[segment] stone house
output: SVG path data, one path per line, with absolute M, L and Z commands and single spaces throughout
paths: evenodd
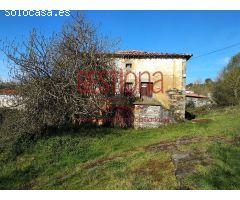
M 117 67 L 122 70 L 125 75 L 125 89 L 132 89 L 136 98 L 135 102 L 133 104 L 133 124 L 135 128 L 152 127 L 150 128 L 159 127 L 167 123 L 171 123 L 177 121 L 183 121 L 185 118 L 185 112 L 186 98 L 185 94 L 186 86 L 186 64 L 193 54 L 176 54 L 152 52 L 134 51 L 121 51 L 114 54 L 116 61 Z

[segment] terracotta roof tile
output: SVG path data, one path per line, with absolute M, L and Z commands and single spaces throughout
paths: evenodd
M 203 95 L 192 93 L 188 93 L 190 94 L 186 94 L 186 97 L 190 97 L 201 98 L 208 98 L 208 97 Z
M 187 60 L 191 58 L 192 54 L 185 54 L 169 53 L 151 52 L 140 51 L 134 50 L 130 50 L 128 51 L 119 51 L 114 53 L 115 58 L 116 57 L 123 58 L 186 58 Z
M 0 91 L 0 95 L 15 95 L 16 93 L 16 91 L 11 89 L 1 89 Z

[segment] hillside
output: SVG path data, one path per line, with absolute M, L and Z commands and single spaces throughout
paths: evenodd
M 76 132 L 67 132 L 56 134 L 40 139 L 28 150 L 19 155 L 16 159 L 1 165 L 0 178 L 0 188 L 3 189 L 240 189 L 240 108 L 236 107 L 217 110 L 202 116 L 197 120 L 156 129 L 145 129 L 141 130 L 127 129 L 112 129 L 100 128 L 88 129 Z

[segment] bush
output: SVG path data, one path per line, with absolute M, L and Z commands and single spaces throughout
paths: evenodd
M 203 115 L 208 113 L 215 108 L 212 106 L 207 105 L 209 106 L 195 107 L 188 107 L 186 108 L 186 112 L 190 113 L 196 117 L 200 116 L 198 115 Z
M 36 140 L 40 135 L 38 131 L 32 131 L 26 127 L 24 128 L 20 126 L 18 126 L 21 121 L 21 112 L 17 110 L 2 108 L 0 110 L 0 163 L 2 163 L 15 159 L 17 155 L 18 155 L 30 147 Z

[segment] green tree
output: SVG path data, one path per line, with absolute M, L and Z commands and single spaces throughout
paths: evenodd
M 213 96 L 218 104 L 222 106 L 233 105 L 239 105 L 240 103 L 240 53 L 238 53 L 238 54 L 232 57 L 228 64 L 223 70 L 220 74 L 220 75 L 215 85 L 214 89 Z

